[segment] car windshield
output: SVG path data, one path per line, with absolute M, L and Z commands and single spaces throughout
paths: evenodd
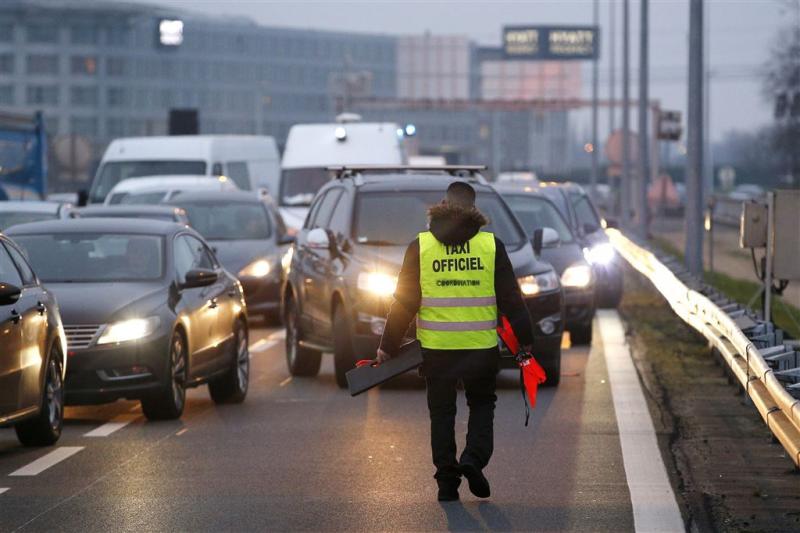
M 169 161 L 150 161 L 118 161 L 108 162 L 103 165 L 93 183 L 89 197 L 89 201 L 95 203 L 103 202 L 108 193 L 122 180 L 132 178 L 159 175 L 206 175 L 206 162 L 190 160 L 186 161 L 177 160 Z
M 328 182 L 332 178 L 330 172 L 323 168 L 299 168 L 295 169 L 284 169 L 281 174 L 280 197 L 280 205 L 285 206 L 309 206 L 319 189 Z
M 38 212 L 4 212 L 0 211 L 0 229 L 5 229 L 14 225 L 47 220 L 53 220 L 58 218 L 55 214 Z
M 157 204 L 164 199 L 166 192 L 164 191 L 154 191 L 156 192 L 140 193 L 116 193 L 111 196 L 109 203 L 111 205 L 152 205 Z
M 159 236 L 100 233 L 59 233 L 44 235 L 21 235 L 13 237 L 16 242 L 24 248 L 39 278 L 44 282 L 57 283 L 73 283 L 139 281 L 152 280 L 161 278 L 164 270 L 164 251 L 163 238 Z
M 530 237 L 535 229 L 550 227 L 557 232 L 562 243 L 572 243 L 574 239 L 572 233 L 563 217 L 551 202 L 543 198 L 530 195 L 504 195 L 504 198 Z
M 176 204 L 185 210 L 188 216 L 190 225 L 209 240 L 251 240 L 266 239 L 270 237 L 272 233 L 271 222 L 263 205 L 255 203 L 240 203 L 177 202 Z
M 400 192 L 361 193 L 358 199 L 354 237 L 358 243 L 380 245 L 406 245 L 415 239 L 418 233 L 427 230 L 427 211 L 429 207 L 440 202 L 443 196 L 443 191 L 406 191 Z M 510 249 L 517 249 L 527 240 L 515 222 L 511 213 L 498 196 L 486 193 L 478 193 L 476 201 L 477 207 L 491 222 L 484 229 L 495 234 Z

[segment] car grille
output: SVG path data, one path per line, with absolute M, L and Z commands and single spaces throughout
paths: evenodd
M 91 343 L 95 340 L 103 326 L 101 325 L 76 325 L 72 326 L 64 326 L 65 333 L 67 338 L 67 344 L 68 350 L 84 349 L 89 347 Z

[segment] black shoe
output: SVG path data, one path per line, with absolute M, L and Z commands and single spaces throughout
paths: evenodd
M 480 498 L 488 498 L 490 495 L 490 486 L 488 480 L 478 468 L 470 464 L 460 464 L 460 470 L 463 475 L 467 479 L 470 491 L 476 496 Z
M 458 489 L 460 483 L 456 483 L 440 482 L 438 486 L 439 486 L 438 495 L 438 501 L 455 501 L 459 500 L 459 496 Z

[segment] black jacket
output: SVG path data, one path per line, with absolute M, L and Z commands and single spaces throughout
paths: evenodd
M 380 348 L 392 356 L 396 354 L 401 342 L 420 307 L 421 297 L 419 257 L 420 251 L 417 238 L 407 248 L 382 338 Z M 503 242 L 495 236 L 495 290 L 498 312 L 508 317 L 521 345 L 531 345 L 533 341 L 532 323 Z M 423 376 L 475 377 L 496 372 L 499 352 L 497 348 L 477 350 L 424 350 Z M 444 204 L 439 204 L 429 209 L 430 230 L 436 239 L 447 245 L 462 244 L 475 236 L 488 221 L 476 208 L 465 209 Z

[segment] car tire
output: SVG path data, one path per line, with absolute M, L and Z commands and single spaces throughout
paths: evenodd
M 15 430 L 19 441 L 25 446 L 49 446 L 55 444 L 60 438 L 63 426 L 64 406 L 63 359 L 58 348 L 52 347 L 48 358 L 42 402 L 39 414 L 35 417 L 17 424 Z
M 141 407 L 146 418 L 150 420 L 172 420 L 180 418 L 184 410 L 186 399 L 186 386 L 188 351 L 185 339 L 180 331 L 175 331 L 170 339 L 169 352 L 169 381 L 161 391 L 152 396 L 140 399 Z
M 287 365 L 289 372 L 292 376 L 307 377 L 316 376 L 319 372 L 322 353 L 318 351 L 307 348 L 300 345 L 300 340 L 302 333 L 300 328 L 299 311 L 293 298 L 289 298 L 286 303 L 286 324 L 285 347 Z
M 543 384 L 544 387 L 555 387 L 559 385 L 560 381 L 561 355 L 561 349 L 560 347 L 552 352 L 545 352 L 537 359 L 545 372 L 546 376 L 546 380 Z
M 592 341 L 592 323 L 570 327 L 569 329 L 571 344 L 576 345 L 590 345 Z
M 346 373 L 355 367 L 356 359 L 352 341 L 352 332 L 349 321 L 345 312 L 344 306 L 340 304 L 335 307 L 333 318 L 334 356 L 334 366 L 336 381 L 337 385 L 341 388 L 347 388 L 347 384 Z
M 209 392 L 212 399 L 216 404 L 229 403 L 242 403 L 247 395 L 249 384 L 250 362 L 248 331 L 243 320 L 238 319 L 234 327 L 234 333 L 232 347 L 233 355 L 230 369 L 224 375 L 209 382 Z

